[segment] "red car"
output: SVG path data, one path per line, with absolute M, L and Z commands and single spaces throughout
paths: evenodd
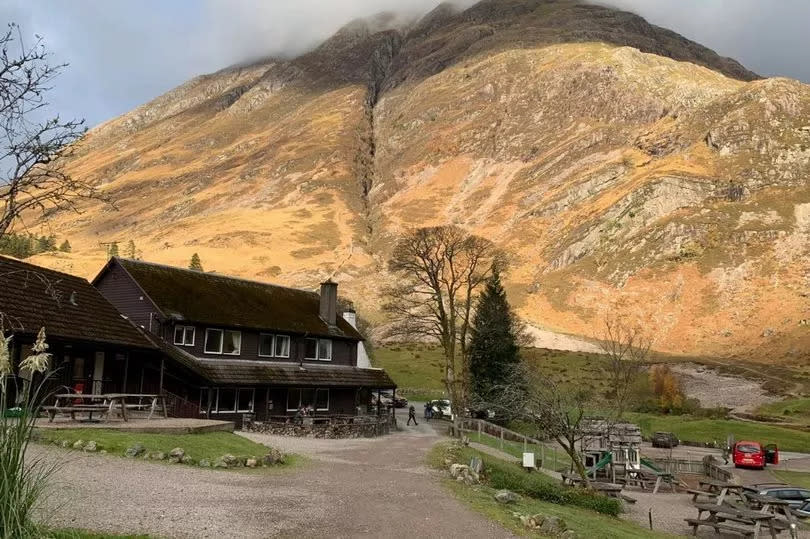
M 767 464 L 778 464 L 779 459 L 777 445 L 771 444 L 764 447 L 759 442 L 749 441 L 739 441 L 734 445 L 733 452 L 733 462 L 736 467 L 744 467 L 764 469 Z

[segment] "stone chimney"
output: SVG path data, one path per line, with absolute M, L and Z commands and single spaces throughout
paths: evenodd
M 321 319 L 325 321 L 330 326 L 336 326 L 337 320 L 337 283 L 332 282 L 331 279 L 321 283 L 320 294 L 320 310 L 319 314 Z

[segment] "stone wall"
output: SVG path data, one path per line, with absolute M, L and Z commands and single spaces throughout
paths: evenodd
M 243 430 L 277 435 L 316 438 L 334 439 L 347 438 L 370 438 L 390 434 L 392 419 L 388 416 L 353 416 L 351 417 L 317 418 L 321 421 L 307 421 L 308 417 L 299 423 L 292 420 L 275 420 L 247 423 L 243 424 Z

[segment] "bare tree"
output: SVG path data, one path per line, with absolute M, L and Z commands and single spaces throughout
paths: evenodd
M 53 210 L 79 211 L 78 202 L 82 199 L 107 199 L 89 183 L 72 177 L 65 169 L 65 160 L 76 151 L 76 142 L 86 131 L 83 120 L 62 121 L 58 116 L 40 121 L 48 104 L 46 97 L 53 80 L 67 64 L 51 65 L 41 37 L 37 36 L 32 46 L 25 45 L 20 27 L 11 22 L 5 34 L 0 35 L 0 237 L 10 230 L 15 222 L 31 212 L 46 213 Z
M 607 371 L 612 395 L 613 403 L 617 418 L 621 418 L 626 409 L 631 396 L 634 384 L 648 360 L 652 341 L 638 325 L 632 325 L 619 317 L 607 317 L 604 323 L 603 334 L 599 344 L 607 359 Z
M 496 415 L 508 416 L 530 425 L 558 443 L 570 458 L 574 469 L 586 488 L 590 488 L 590 480 L 584 464 L 581 448 L 581 442 L 585 432 L 584 426 L 587 411 L 597 406 L 597 397 L 589 386 L 572 387 L 560 386 L 549 377 L 521 365 L 514 369 L 507 377 L 508 382 L 494 390 L 487 402 L 477 403 L 494 411 Z
M 389 270 L 397 277 L 397 283 L 385 290 L 387 301 L 384 307 L 394 321 L 388 333 L 389 337 L 438 342 L 443 348 L 445 383 L 457 421 L 466 409 L 468 346 L 471 313 L 476 293 L 496 268 L 504 264 L 501 255 L 490 241 L 468 233 L 456 226 L 440 226 L 415 229 L 404 236 L 396 245 L 388 264 Z

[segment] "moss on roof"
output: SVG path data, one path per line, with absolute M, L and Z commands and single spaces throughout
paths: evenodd
M 44 326 L 49 339 L 55 338 L 124 345 L 147 349 L 154 349 L 153 345 L 101 295 L 99 291 L 84 279 L 5 257 L 0 256 L 0 311 L 8 318 L 6 329 L 18 334 L 34 335 Z
M 330 327 L 319 315 L 320 305 L 319 294 L 312 292 L 221 275 L 126 259 L 115 258 L 110 262 L 120 264 L 167 317 L 210 325 L 267 330 L 361 340 L 361 335 L 338 314 L 337 326 Z

